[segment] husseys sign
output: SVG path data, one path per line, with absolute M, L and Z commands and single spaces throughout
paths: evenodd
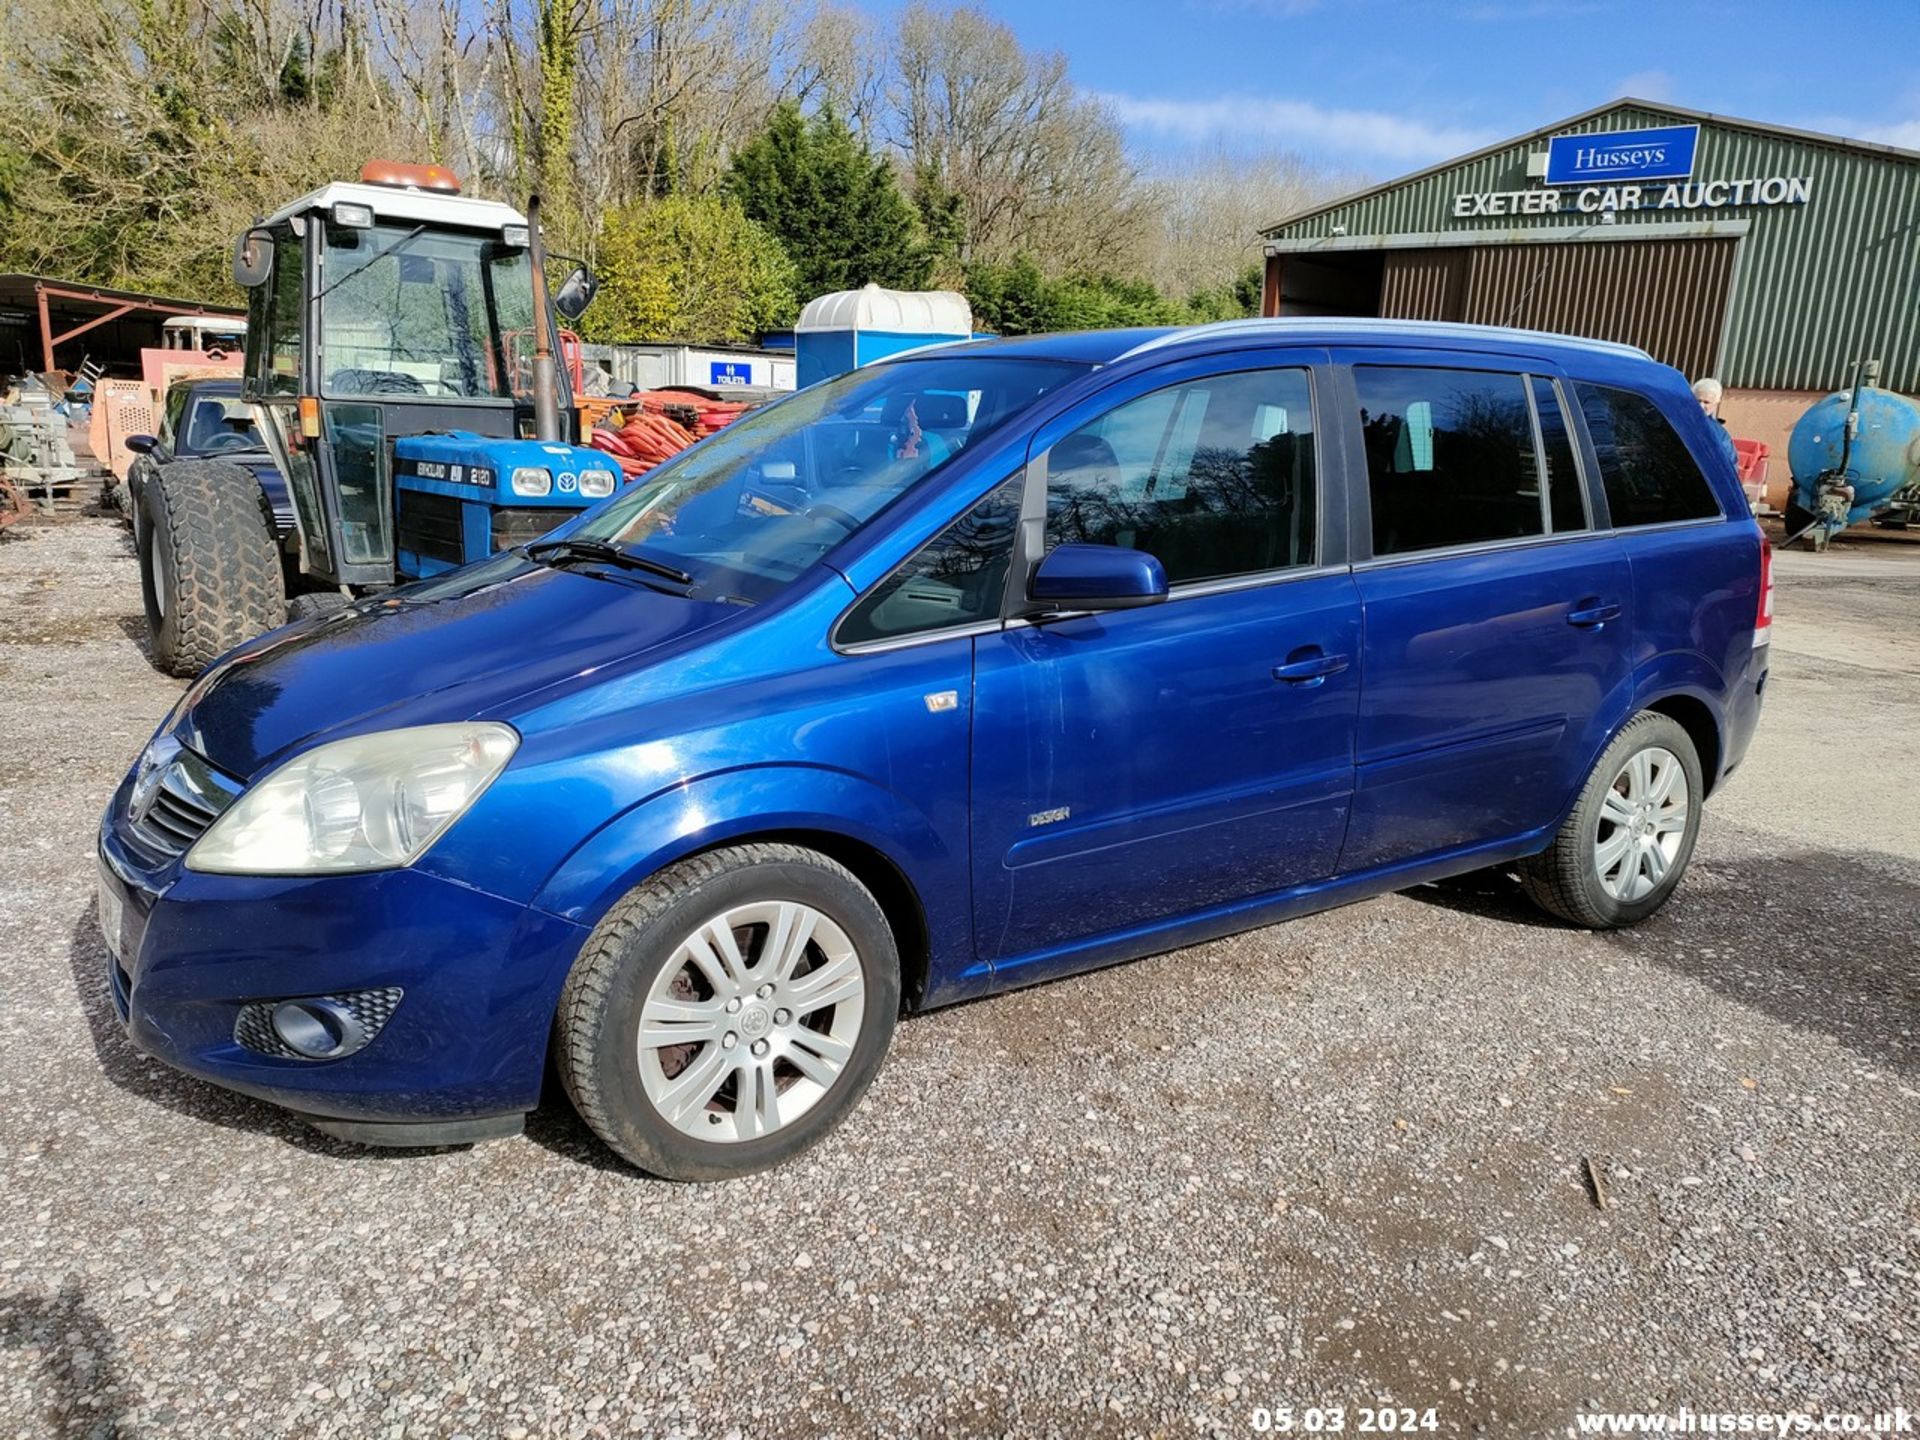
M 1770 177 L 1737 180 L 1638 185 L 1585 186 L 1575 190 L 1550 189 L 1519 191 L 1463 193 L 1454 195 L 1451 213 L 1457 219 L 1554 215 L 1575 213 L 1599 216 L 1619 212 L 1670 211 L 1806 204 L 1810 199 L 1811 177 Z
M 1697 124 L 1632 131 L 1558 136 L 1549 141 L 1546 182 L 1551 187 L 1656 179 L 1683 178 L 1692 175 L 1699 134 Z

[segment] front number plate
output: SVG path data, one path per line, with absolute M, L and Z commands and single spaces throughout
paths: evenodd
M 122 957 L 122 934 L 124 922 L 124 902 L 102 866 L 97 888 L 98 922 L 110 955 L 118 962 Z

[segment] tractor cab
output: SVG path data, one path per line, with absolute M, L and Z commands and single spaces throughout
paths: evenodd
M 356 183 L 330 183 L 286 205 L 241 236 L 235 250 L 234 277 L 250 293 L 244 388 L 288 483 L 297 519 L 300 583 L 344 590 L 383 586 L 449 568 L 539 535 L 614 487 L 617 468 L 606 456 L 574 446 L 577 421 L 553 358 L 562 340 L 553 314 L 576 318 L 592 295 L 593 279 L 577 269 L 548 301 L 538 223 L 509 205 L 462 196 L 454 176 L 439 168 L 374 162 Z

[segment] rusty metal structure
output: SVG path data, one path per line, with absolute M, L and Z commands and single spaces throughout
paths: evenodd
M 32 274 L 0 272 L 0 346 L 12 330 L 12 354 L 0 348 L 0 371 L 35 369 L 41 372 L 78 368 L 86 355 L 107 359 L 109 368 L 131 365 L 136 374 L 140 349 L 159 347 L 162 322 L 172 316 L 197 316 L 221 320 L 238 320 L 243 313 L 236 307 L 212 305 L 175 297 L 103 287 Z M 31 349 L 24 333 L 30 323 L 37 331 Z

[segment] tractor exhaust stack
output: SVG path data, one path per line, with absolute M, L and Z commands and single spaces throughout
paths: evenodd
M 547 442 L 562 441 L 559 393 L 559 374 L 552 343 L 552 317 L 545 269 L 546 255 L 542 230 L 540 196 L 530 195 L 527 209 L 535 332 L 533 367 L 534 438 Z

